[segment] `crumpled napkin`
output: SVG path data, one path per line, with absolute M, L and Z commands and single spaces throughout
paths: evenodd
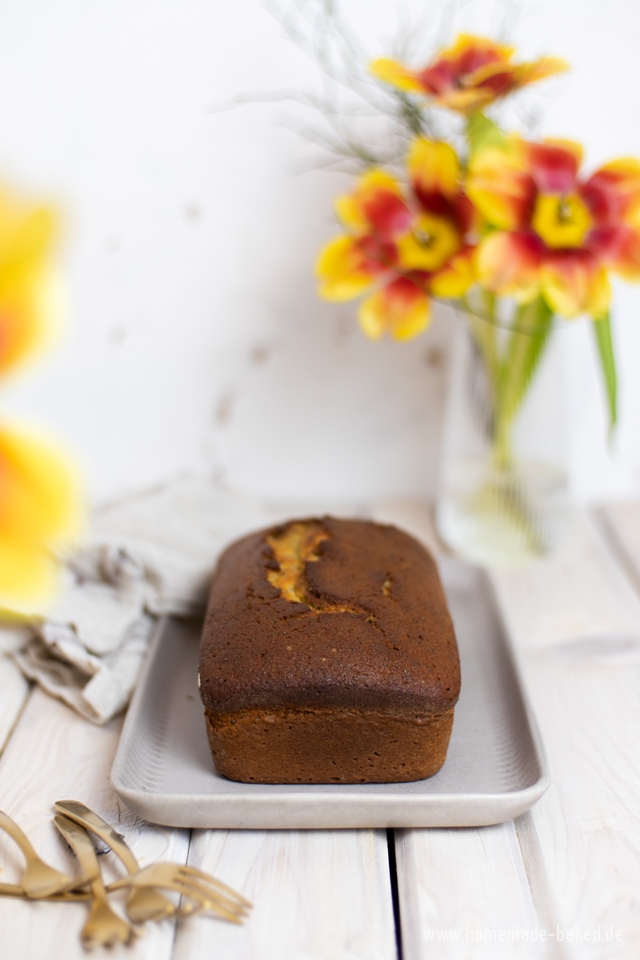
M 26 676 L 93 722 L 104 725 L 128 703 L 157 616 L 167 614 L 186 616 L 200 614 L 206 601 L 208 585 L 218 554 L 231 540 L 285 516 L 249 498 L 217 488 L 202 478 L 181 478 L 149 491 L 126 499 L 96 513 L 89 541 L 68 563 L 61 592 L 53 606 L 27 628 L 11 625 L 0 631 L 0 650 L 9 651 Z

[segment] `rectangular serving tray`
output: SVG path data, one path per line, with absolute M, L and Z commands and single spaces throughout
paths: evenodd
M 489 825 L 510 819 L 526 811 L 547 790 L 549 779 L 540 736 L 525 697 L 488 577 L 479 569 L 445 557 L 439 566 L 459 642 L 463 684 L 445 765 L 433 778 L 409 783 L 339 785 L 270 785 L 235 783 L 217 775 L 212 764 L 197 685 L 197 667 L 201 622 L 166 619 L 160 622 L 127 715 L 112 772 L 113 789 L 132 811 L 148 821 L 174 827 L 247 829 L 417 827 L 463 827 Z

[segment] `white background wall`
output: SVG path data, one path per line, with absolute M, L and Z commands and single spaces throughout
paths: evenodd
M 69 333 L 55 355 L 2 389 L 2 410 L 44 423 L 72 444 L 85 462 L 94 499 L 110 498 L 186 470 L 206 471 L 242 489 L 278 497 L 346 497 L 435 493 L 442 399 L 452 319 L 444 310 L 427 335 L 407 344 L 367 342 L 356 327 L 354 306 L 325 304 L 315 296 L 312 266 L 320 245 L 336 232 L 330 202 L 349 180 L 317 169 L 319 155 L 285 125 L 301 115 L 286 105 L 254 105 L 224 113 L 212 107 L 244 91 L 319 89 L 317 72 L 259 0 L 24 0 L 0 5 L 0 178 L 38 197 L 57 199 L 66 217 L 65 256 L 73 314 Z M 573 73 L 524 96 L 524 106 L 544 109 L 543 131 L 584 141 L 590 168 L 615 155 L 640 154 L 638 91 L 640 87 L 640 6 L 630 0 L 560 0 L 522 4 L 511 35 L 528 58 L 547 51 L 563 55 L 573 64 Z M 587 325 L 575 324 L 562 335 L 567 356 L 571 476 L 577 496 L 592 498 L 640 493 L 640 288 L 620 287 L 615 294 L 615 331 L 619 352 L 622 415 L 612 455 L 606 449 L 604 408 Z M 462 28 L 489 33 L 504 20 L 504 4 L 342 0 L 342 9 L 373 57 L 389 53 L 400 25 L 423 13 L 424 48 Z

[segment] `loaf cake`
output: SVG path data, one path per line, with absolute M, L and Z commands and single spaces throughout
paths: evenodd
M 366 521 L 324 517 L 296 520 L 249 535 L 228 547 L 221 557 L 213 580 L 200 649 L 199 684 L 213 760 L 218 773 L 233 780 L 264 783 L 339 783 L 411 781 L 432 776 L 444 763 L 460 687 L 459 659 L 453 627 L 435 563 L 427 551 L 414 539 L 397 528 Z

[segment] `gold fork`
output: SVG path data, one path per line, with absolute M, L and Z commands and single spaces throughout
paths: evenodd
M 54 809 L 96 835 L 106 843 L 120 859 L 129 873 L 136 874 L 140 868 L 137 859 L 129 847 L 119 834 L 104 820 L 96 813 L 78 801 L 57 801 L 54 805 Z M 186 903 L 180 909 L 172 900 L 150 887 L 131 887 L 125 908 L 128 918 L 135 923 L 142 923 L 148 920 L 160 921 L 178 914 L 185 915 L 196 912 L 201 906 L 193 902 Z
M 150 865 L 141 869 L 132 851 L 111 826 L 92 810 L 78 801 L 57 801 L 53 807 L 97 835 L 112 848 L 122 861 L 130 875 L 110 885 L 109 890 L 132 887 L 127 906 L 127 914 L 133 921 L 140 922 L 146 919 L 159 919 L 176 914 L 180 916 L 192 914 L 204 908 L 234 922 L 240 922 L 251 903 L 227 885 L 198 869 L 187 865 L 169 862 Z M 153 890 L 154 885 L 177 891 L 190 900 L 179 908 L 165 897 Z
M 86 879 L 90 886 L 93 897 L 89 915 L 82 929 L 80 936 L 82 944 L 88 949 L 100 946 L 109 946 L 119 943 L 128 944 L 137 933 L 131 925 L 116 914 L 110 906 L 103 881 L 97 856 L 90 837 L 83 827 L 63 816 L 56 815 L 53 822 L 75 853 L 86 875 Z
M 129 877 L 106 886 L 107 893 L 129 887 L 135 892 L 140 894 L 139 907 L 136 915 L 141 918 L 135 922 L 141 923 L 147 920 L 160 920 L 165 918 L 156 912 L 158 894 L 154 887 L 163 887 L 180 893 L 182 897 L 191 898 L 186 908 L 178 908 L 169 901 L 177 917 L 193 914 L 203 909 L 209 909 L 224 919 L 239 923 L 245 918 L 248 908 L 244 899 L 238 902 L 224 896 L 218 891 L 209 889 L 201 883 L 192 882 L 181 876 L 172 864 L 153 864 Z M 78 881 L 79 886 L 67 891 L 55 893 L 39 899 L 55 902 L 79 902 L 89 900 L 93 895 L 89 889 L 84 889 L 79 885 L 87 882 L 84 877 Z M 0 883 L 0 897 L 9 897 L 23 899 L 28 899 L 21 885 Z M 133 921 L 133 916 L 128 912 L 129 918 Z
M 247 900 L 214 879 L 206 875 L 208 883 L 194 878 L 180 864 L 164 863 L 153 863 L 141 869 L 138 873 L 128 876 L 110 884 L 109 890 L 123 889 L 130 886 L 146 887 L 151 886 L 175 890 L 193 900 L 198 902 L 201 908 L 212 912 L 223 919 L 236 923 L 242 923 L 251 905 Z
M 20 887 L 28 899 L 39 899 L 68 891 L 78 885 L 78 880 L 70 877 L 66 874 L 52 867 L 40 858 L 24 833 L 14 820 L 5 813 L 0 810 L 0 826 L 16 843 L 20 848 L 26 860 L 26 867 L 23 874 Z
M 72 889 L 53 893 L 36 899 L 52 902 L 81 902 L 90 899 L 92 895 L 89 889 L 79 888 Z M 31 900 L 35 898 L 27 897 L 22 886 L 18 884 L 0 883 L 0 897 L 5 897 Z M 77 883 L 83 883 L 82 879 Z
M 176 869 L 170 864 L 153 864 L 138 873 L 106 886 L 107 893 L 128 887 L 141 895 L 139 915 L 150 914 L 135 922 L 165 919 L 154 912 L 143 910 L 145 902 L 157 903 L 154 894 L 158 895 L 154 887 L 163 887 L 177 892 L 191 900 L 186 911 L 182 908 L 175 908 L 175 916 L 191 915 L 203 909 L 210 909 L 219 916 L 232 922 L 241 923 L 245 918 L 248 909 L 244 902 L 238 903 L 221 896 L 218 891 L 212 891 L 200 884 L 194 884 L 176 874 Z M 92 898 L 92 891 L 80 887 L 38 898 L 52 902 L 81 902 Z M 21 885 L 0 883 L 0 897 L 8 897 L 22 899 L 28 899 Z M 86 878 L 81 878 L 78 883 L 86 883 Z

